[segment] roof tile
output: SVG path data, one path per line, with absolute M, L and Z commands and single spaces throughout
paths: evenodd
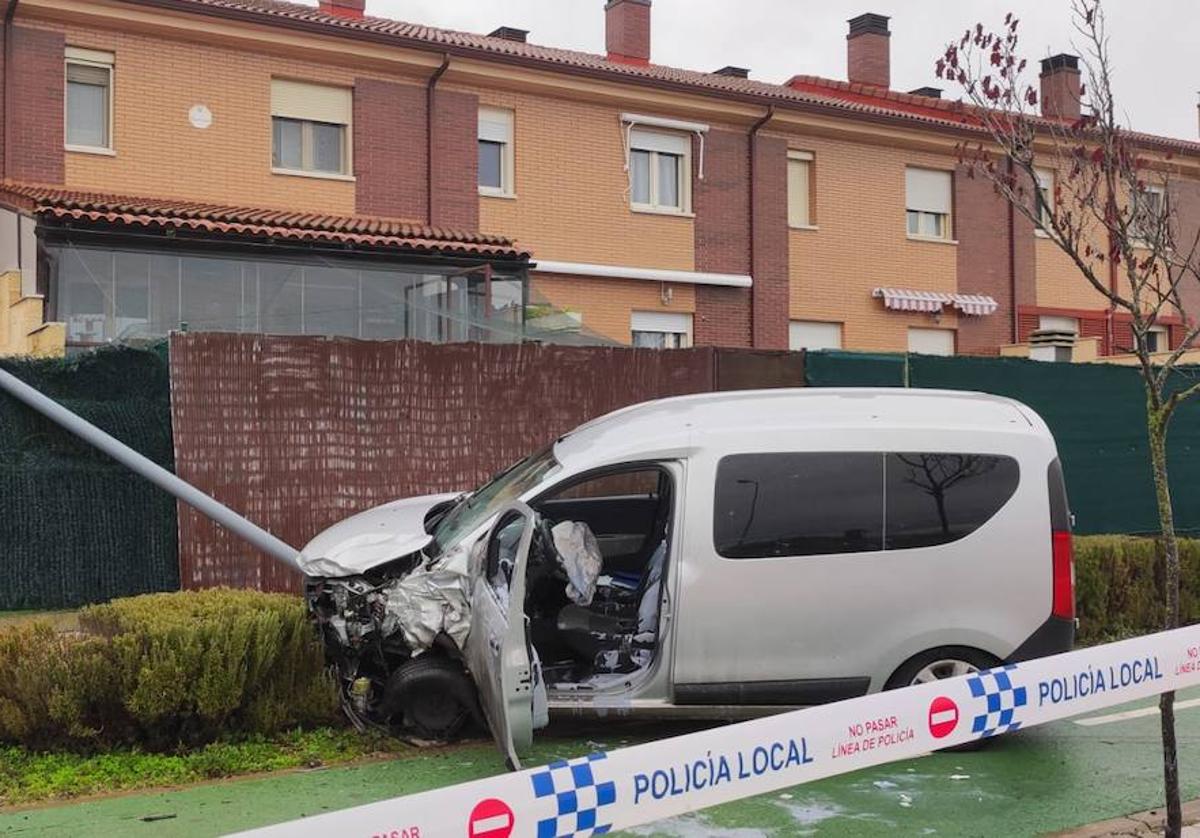
M 159 198 L 146 198 L 81 192 L 45 186 L 8 181 L 0 184 L 0 202 L 26 207 L 42 216 L 107 222 L 131 227 L 183 229 L 305 241 L 319 241 L 450 255 L 472 255 L 507 259 L 528 258 L 529 254 L 504 237 L 418 225 L 403 220 L 378 217 L 301 214 L 284 210 L 223 205 Z
M 864 116 L 887 118 L 958 130 L 979 130 L 963 112 L 967 107 L 953 100 L 939 100 L 875 88 L 854 89 L 849 83 L 812 76 L 799 76 L 784 85 L 713 73 L 706 73 L 654 64 L 632 64 L 610 60 L 601 55 L 519 42 L 504 38 L 431 27 L 378 17 L 348 18 L 321 12 L 317 7 L 282 0 L 126 0 L 126 2 L 166 5 L 214 14 L 229 13 L 270 18 L 326 27 L 331 31 L 381 35 L 429 47 L 487 53 L 499 57 L 600 72 L 633 80 L 643 80 L 703 89 L 718 95 L 726 94 L 794 105 L 833 109 Z M 1200 143 L 1138 132 L 1129 132 L 1133 138 L 1161 148 L 1200 155 Z

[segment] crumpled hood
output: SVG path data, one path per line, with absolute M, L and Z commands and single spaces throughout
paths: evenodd
M 424 548 L 434 539 L 425 532 L 423 523 L 428 511 L 438 504 L 458 497 L 457 493 L 420 496 L 399 500 L 361 512 L 326 529 L 311 540 L 299 554 L 299 564 L 302 571 L 309 576 L 338 577 L 360 574 L 380 564 L 408 555 Z

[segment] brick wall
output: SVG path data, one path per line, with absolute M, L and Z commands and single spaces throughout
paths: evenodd
M 64 62 L 65 40 L 60 32 L 14 26 L 12 36 L 11 78 L 5 77 L 9 97 L 8 110 L 16 117 L 6 129 L 8 140 L 6 177 L 48 184 L 58 184 L 64 181 Z
M 271 171 L 272 129 L 270 116 L 272 76 L 350 88 L 363 77 L 391 79 L 379 73 L 356 71 L 351 67 L 249 51 L 210 40 L 205 42 L 176 41 L 138 32 L 69 26 L 63 31 L 72 46 L 110 51 L 116 55 L 114 90 L 114 156 L 67 152 L 66 157 L 66 184 L 75 189 L 145 196 L 167 196 L 240 205 L 287 208 L 350 215 L 357 209 L 355 181 L 276 174 Z M 187 116 L 190 107 L 204 103 L 214 115 L 210 128 L 192 128 Z
M 581 313 L 583 326 L 588 331 L 627 345 L 631 340 L 631 315 L 635 311 L 686 313 L 691 314 L 697 310 L 699 292 L 706 287 L 683 284 L 669 285 L 669 300 L 664 303 L 661 284 L 642 280 L 589 278 L 574 276 L 561 276 L 538 272 L 532 275 L 531 302 L 549 302 L 558 308 Z M 712 344 L 712 340 L 701 343 L 699 337 L 700 317 L 693 313 L 693 340 L 698 345 Z M 743 291 L 746 289 L 716 289 L 721 290 Z
M 4 148 L 6 128 L 4 118 L 4 113 L 0 111 L 0 180 L 5 177 L 4 166 L 5 168 Z M 5 71 L 4 63 L 7 50 L 0 47 L 0 85 L 7 85 L 8 81 Z M 4 44 L 8 36 L 7 28 L 0 24 L 0 45 Z
M 402 218 L 424 223 L 428 216 L 426 180 L 427 166 L 426 109 L 427 102 L 425 87 L 360 77 L 354 84 L 354 164 L 356 179 L 355 205 L 357 213 Z
M 955 156 L 839 140 L 797 133 L 789 137 L 789 147 L 814 153 L 812 170 L 816 191 L 813 220 L 817 229 L 792 229 L 789 233 L 790 319 L 842 323 L 844 348 L 877 351 L 906 351 L 909 327 L 954 329 L 959 321 L 952 309 L 946 308 L 939 321 L 927 314 L 890 311 L 872 294 L 873 288 L 890 286 L 953 293 L 959 292 L 957 246 L 951 243 L 920 241 L 907 238 L 905 212 L 907 165 L 952 170 L 958 165 Z
M 432 161 L 433 182 L 432 189 L 433 202 L 431 221 L 433 225 L 456 229 L 475 230 L 479 228 L 478 165 L 478 152 L 477 148 L 479 99 L 475 94 L 437 89 L 434 101 L 434 126 Z
M 750 274 L 749 219 L 749 195 L 746 185 L 749 179 L 748 134 L 714 129 L 705 139 L 705 180 L 697 180 L 694 193 L 696 270 L 708 272 Z M 698 345 L 746 347 L 751 345 L 751 293 L 749 289 L 714 286 L 696 286 L 695 293 L 694 342 Z
M 651 0 L 610 0 L 606 6 L 606 49 L 610 59 L 627 63 L 647 63 L 650 56 L 651 26 Z
M 890 35 L 878 33 L 865 33 L 847 38 L 848 78 L 853 82 L 872 85 L 886 89 L 890 87 Z
M 1178 179 L 1170 183 L 1172 205 L 1179 220 L 1177 239 L 1182 249 L 1190 251 L 1192 243 L 1200 236 L 1200 182 Z M 1200 320 L 1200 280 L 1191 278 L 1180 285 L 1180 293 L 1185 315 L 1193 321 Z M 1183 339 L 1183 334 L 1172 335 L 1172 346 Z
M 998 194 L 989 180 L 982 176 L 970 177 L 962 167 L 955 176 L 954 204 L 958 243 L 957 252 L 958 289 L 961 293 L 990 295 L 1000 304 L 993 314 L 985 316 L 959 316 L 958 351 L 963 354 L 997 354 L 999 346 L 1014 342 L 1013 319 L 1016 308 L 1010 276 L 1010 262 L 1015 261 L 1019 271 L 1029 271 L 1033 257 L 1033 236 L 1031 222 L 1014 212 L 1014 235 L 1010 238 L 1008 220 L 1009 208 L 1006 200 Z M 1015 243 L 1015 252 L 1010 253 L 1010 241 Z M 1026 286 L 1030 277 L 1023 276 Z
M 486 232 L 503 232 L 534 251 L 535 257 L 550 260 L 691 271 L 695 269 L 694 220 L 687 217 L 634 212 L 630 208 L 620 116 L 621 107 L 529 94 L 479 90 L 480 105 L 511 109 L 514 113 L 515 159 L 515 198 L 484 197 L 480 199 L 480 228 Z
M 787 350 L 789 325 L 788 310 L 790 294 L 787 189 L 787 139 L 759 134 L 754 141 L 755 167 L 753 232 L 754 252 L 752 302 L 753 319 L 752 338 L 754 348 Z

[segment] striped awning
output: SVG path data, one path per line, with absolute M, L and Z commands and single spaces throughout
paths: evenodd
M 993 314 L 999 308 L 996 299 L 986 295 L 970 294 L 955 294 L 952 302 L 958 310 L 967 315 L 984 316 Z
M 883 300 L 885 307 L 891 310 L 930 313 L 938 313 L 947 305 L 952 305 L 965 315 L 982 316 L 993 314 L 999 305 L 991 296 L 974 294 L 959 294 L 911 289 L 881 287 L 873 290 L 872 296 Z
M 953 295 L 941 292 L 894 288 L 876 288 L 873 292 L 873 297 L 882 298 L 886 307 L 893 310 L 932 313 L 940 312 L 945 305 L 953 301 Z

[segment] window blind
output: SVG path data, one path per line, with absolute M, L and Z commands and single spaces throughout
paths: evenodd
M 926 169 L 908 168 L 906 172 L 906 209 L 941 214 L 950 214 L 952 205 L 952 177 L 950 172 Z
M 272 116 L 311 121 L 348 125 L 351 121 L 353 96 L 350 89 L 279 79 L 272 79 Z

